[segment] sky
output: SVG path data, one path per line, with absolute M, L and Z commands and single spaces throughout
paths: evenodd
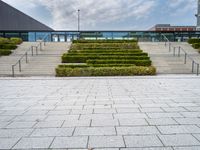
M 187 25 L 196 25 L 196 19 L 195 15 L 197 12 L 197 0 L 2 0 L 39 21 L 51 27 L 56 30 L 77 30 L 78 15 L 77 10 L 80 9 L 80 18 L 81 30 L 146 30 L 157 24 Z

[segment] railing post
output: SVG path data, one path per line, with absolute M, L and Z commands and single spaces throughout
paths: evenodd
M 42 43 L 40 41 L 40 52 L 42 49 Z
M 185 64 L 187 63 L 187 53 L 185 53 L 184 65 Z
M 173 56 L 175 56 L 176 47 L 173 47 Z
M 21 60 L 19 60 L 19 72 L 21 72 Z
M 171 52 L 171 43 L 169 43 L 169 52 Z
M 28 63 L 28 53 L 27 52 L 25 53 L 26 57 L 26 63 Z
M 181 47 L 179 45 L 178 50 L 178 57 L 180 57 L 180 55 Z
M 33 46 L 31 46 L 31 51 L 33 57 Z
M 12 65 L 12 77 L 15 77 L 15 73 L 14 68 L 16 66 Z
M 194 73 L 194 59 L 192 62 L 192 73 Z
M 197 64 L 197 77 L 199 74 L 199 64 Z
M 38 55 L 38 47 L 34 47 L 36 48 L 36 55 Z

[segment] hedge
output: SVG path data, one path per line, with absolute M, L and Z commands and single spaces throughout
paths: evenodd
M 140 53 L 143 51 L 141 50 L 134 50 L 136 51 L 132 50 L 125 50 L 127 51 L 121 50 L 95 50 L 91 51 L 83 50 L 79 50 L 75 51 L 69 51 L 70 54 L 71 52 L 74 53 L 108 53 L 106 54 L 115 53 Z
M 136 42 L 138 41 L 134 39 L 128 40 L 116 40 L 112 39 L 114 40 L 110 39 L 112 40 L 73 40 L 73 43 L 129 43 Z
M 13 50 L 17 48 L 18 47 L 14 44 L 0 44 L 0 49 L 12 49 Z
M 86 61 L 90 59 L 91 60 L 149 60 L 150 58 L 146 56 L 77 56 L 79 55 L 75 56 L 68 56 L 66 55 L 62 57 L 62 63 L 86 63 Z
M 0 37 L 0 44 L 4 43 L 3 44 L 9 43 L 9 39 L 8 38 L 4 38 Z
M 200 43 L 200 39 L 194 38 L 196 39 L 189 39 L 188 42 L 189 44 Z
M 117 63 L 122 64 L 133 64 L 137 66 L 151 66 L 151 62 L 152 64 L 151 60 L 87 60 L 87 62 L 86 60 L 87 64 L 119 64 Z
M 137 49 L 140 47 L 136 44 L 131 44 L 133 43 L 129 44 L 123 44 L 115 43 L 113 44 L 73 44 L 71 47 L 71 49 L 83 49 L 94 48 L 98 48 L 96 49 L 100 48 L 103 49 L 108 48 L 117 49 L 121 48 L 120 49 L 126 48 L 127 49 Z
M 13 52 L 10 50 L 0 49 L 0 56 L 7 56 L 11 54 Z
M 195 43 L 191 45 L 193 46 L 192 47 L 196 49 L 199 49 L 200 47 L 200 43 Z
M 125 76 L 142 75 L 155 75 L 156 73 L 156 69 L 153 67 L 140 67 L 134 66 L 132 67 L 108 67 L 90 68 L 59 68 L 61 67 L 56 68 L 56 76 L 58 77 L 62 77 L 79 76 Z
M 17 38 L 13 37 L 15 38 L 10 38 L 11 43 L 17 44 L 17 45 L 22 43 L 24 41 L 20 38 Z
M 95 67 L 125 67 L 136 66 L 132 64 L 89 64 L 91 65 L 85 64 L 80 65 L 74 64 L 75 65 L 68 64 L 64 64 L 66 65 L 60 65 L 57 67 L 64 68 L 80 68 Z
M 69 52 L 71 53 L 67 53 L 63 54 L 63 56 L 67 55 L 68 56 L 76 56 L 78 55 L 81 56 L 79 55 L 84 56 L 148 56 L 148 54 L 146 53 L 75 53 Z

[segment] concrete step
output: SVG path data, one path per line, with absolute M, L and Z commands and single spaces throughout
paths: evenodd
M 160 42 L 139 42 L 139 45 L 141 49 L 142 49 L 150 55 L 148 56 L 150 56 L 154 66 L 157 68 L 157 72 L 163 74 L 192 74 L 192 61 L 189 59 L 187 59 L 187 64 L 184 64 L 184 60 L 185 56 L 183 52 L 182 51 L 180 57 L 178 57 L 178 51 L 176 51 L 176 56 L 174 56 L 173 51 L 172 49 L 169 53 L 169 47 L 166 47 L 164 43 Z M 183 43 L 175 42 L 171 45 L 175 47 L 181 46 L 188 54 L 192 59 L 198 61 L 196 62 L 200 62 L 200 56 L 197 50 L 193 49 L 188 43 Z

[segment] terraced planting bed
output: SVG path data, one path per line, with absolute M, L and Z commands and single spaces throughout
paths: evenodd
M 62 56 L 62 61 L 63 65 L 59 65 L 56 69 L 56 75 L 60 77 L 71 76 L 122 76 L 145 75 L 155 75 L 156 71 L 155 67 L 151 66 L 152 63 L 147 53 L 144 53 L 139 47 L 137 41 L 133 40 L 81 40 L 77 41 L 73 41 L 73 43 L 70 50 Z
M 9 38 L 11 39 L 5 38 L 0 38 L 0 56 L 6 56 L 11 54 L 13 49 L 14 51 L 17 47 L 17 45 L 22 43 L 22 39 L 18 38 Z

